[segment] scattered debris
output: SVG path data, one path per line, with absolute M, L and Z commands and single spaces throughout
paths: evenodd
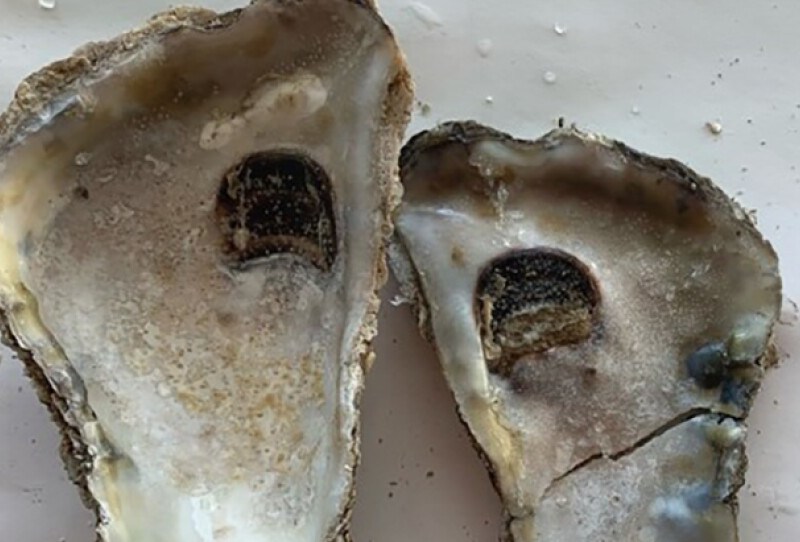
M 493 48 L 493 44 L 492 40 L 488 38 L 485 38 L 478 41 L 476 45 L 477 51 L 480 56 L 485 58 L 490 56 L 491 52 Z
M 89 152 L 81 152 L 76 155 L 74 159 L 74 164 L 79 167 L 83 167 L 88 165 L 90 163 L 92 156 Z
M 427 27 L 431 29 L 443 26 L 443 21 L 437 12 L 427 4 L 416 1 L 409 4 L 409 8 L 419 21 L 420 21 Z
M 393 297 L 389 302 L 394 307 L 399 307 L 403 305 L 410 304 L 410 300 L 403 296 L 399 294 Z
M 722 124 L 717 121 L 710 121 L 705 124 L 707 129 L 711 134 L 716 135 L 720 135 L 723 130 Z

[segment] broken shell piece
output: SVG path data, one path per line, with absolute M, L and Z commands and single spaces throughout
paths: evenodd
M 401 177 L 406 194 L 397 214 L 392 263 L 406 296 L 413 301 L 423 331 L 434 343 L 461 414 L 486 460 L 506 508 L 506 539 L 521 542 L 571 541 L 626 540 L 729 542 L 736 540 L 734 501 L 743 475 L 742 422 L 773 353 L 767 346 L 780 306 L 781 288 L 776 255 L 737 206 L 712 183 L 675 161 L 648 157 L 619 143 L 569 128 L 559 129 L 534 142 L 521 141 L 474 123 L 450 123 L 412 138 L 401 154 Z
M 205 10 L 177 9 L 156 17 L 145 27 L 107 43 L 94 44 L 28 78 L 0 122 L 0 248 L 0 298 L 8 342 L 16 348 L 63 429 L 66 466 L 99 516 L 99 538 L 111 542 L 346 541 L 358 452 L 358 402 L 376 323 L 377 289 L 385 279 L 383 249 L 390 226 L 390 211 L 398 199 L 397 156 L 412 102 L 409 76 L 392 34 L 369 3 L 341 0 L 309 0 L 301 2 L 258 1 L 246 8 L 220 15 Z
M 721 450 L 708 438 L 707 429 L 719 426 L 720 417 L 701 414 L 675 424 L 647 441 L 610 457 L 596 456 L 569 474 L 553 482 L 531 520 L 512 524 L 516 540 L 554 541 L 560 539 L 552 533 L 570 532 L 570 540 L 611 540 L 628 541 L 649 540 L 661 542 L 733 542 L 737 540 L 735 518 L 728 503 L 744 469 L 742 440 L 729 442 Z M 558 507 L 559 499 L 569 501 L 570 507 Z M 729 463 L 734 469 L 726 470 L 721 467 Z M 739 422 L 735 422 L 736 430 L 743 431 Z M 730 482 L 731 476 L 736 482 L 733 487 Z

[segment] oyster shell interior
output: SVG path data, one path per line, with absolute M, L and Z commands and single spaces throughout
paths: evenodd
M 401 179 L 406 193 L 396 216 L 397 239 L 391 261 L 408 297 L 414 300 L 422 329 L 434 343 L 460 413 L 485 458 L 505 506 L 507 539 L 519 542 L 625 540 L 672 542 L 732 542 L 736 540 L 735 495 L 744 478 L 744 420 L 765 370 L 774 360 L 768 341 L 780 308 L 781 288 L 776 256 L 743 211 L 715 186 L 676 161 L 648 157 L 619 143 L 571 129 L 559 129 L 534 142 L 521 141 L 474 123 L 450 123 L 412 138 L 401 154 Z
M 393 175 L 410 104 L 410 83 L 397 44 L 371 4 L 345 0 L 311 0 L 300 2 L 264 1 L 222 16 L 205 10 L 177 9 L 153 18 L 146 27 L 106 43 L 92 44 L 24 81 L 0 123 L 0 299 L 11 340 L 65 431 L 65 459 L 90 504 L 98 509 L 100 539 L 114 542 L 313 541 L 346 539 L 358 447 L 358 400 L 375 330 L 376 290 L 385 278 L 383 250 L 396 189 Z

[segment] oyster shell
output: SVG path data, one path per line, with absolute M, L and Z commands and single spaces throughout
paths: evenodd
M 63 430 L 65 462 L 99 517 L 99 538 L 112 542 L 313 541 L 346 539 L 358 455 L 358 403 L 376 324 L 377 289 L 385 280 L 384 246 L 390 230 L 389 214 L 398 199 L 397 156 L 410 109 L 411 83 L 393 36 L 370 3 L 344 0 L 275 1 L 219 15 L 200 9 L 178 9 L 156 16 L 143 28 L 106 43 L 91 44 L 25 80 L 0 122 L 0 297 L 8 341 L 15 347 Z
M 506 539 L 518 542 L 588 541 L 733 542 L 736 536 L 736 495 L 745 474 L 744 421 L 765 370 L 775 361 L 769 338 L 780 309 L 781 287 L 776 256 L 744 212 L 709 181 L 675 161 L 648 157 L 622 144 L 572 129 L 559 129 L 534 142 L 521 141 L 474 123 L 451 123 L 414 137 L 401 152 L 401 178 L 406 195 L 396 214 L 396 239 L 389 256 L 406 296 L 414 301 L 422 330 L 433 341 L 463 419 L 485 459 L 506 508 Z

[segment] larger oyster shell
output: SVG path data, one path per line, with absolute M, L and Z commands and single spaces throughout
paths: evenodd
M 25 80 L 0 122 L 0 298 L 8 340 L 17 349 L 65 433 L 64 454 L 70 471 L 99 515 L 99 538 L 112 542 L 314 541 L 346 539 L 358 447 L 358 404 L 375 328 L 376 290 L 385 280 L 383 245 L 390 230 L 389 212 L 396 200 L 396 160 L 410 105 L 410 81 L 395 41 L 371 4 L 352 0 L 274 1 L 219 15 L 205 10 L 177 9 L 153 18 L 146 27 L 106 43 L 92 44 Z
M 451 123 L 414 137 L 401 154 L 401 176 L 406 194 L 396 217 L 397 238 L 391 261 L 408 297 L 414 300 L 422 329 L 434 343 L 461 413 L 490 469 L 506 508 L 506 538 L 517 542 L 596 541 L 729 542 L 736 541 L 736 496 L 745 470 L 743 421 L 766 368 L 775 360 L 768 342 L 780 308 L 781 288 L 776 255 L 755 229 L 747 214 L 710 182 L 679 163 L 643 155 L 621 144 L 569 128 L 557 130 L 534 142 L 525 142 L 473 123 Z

